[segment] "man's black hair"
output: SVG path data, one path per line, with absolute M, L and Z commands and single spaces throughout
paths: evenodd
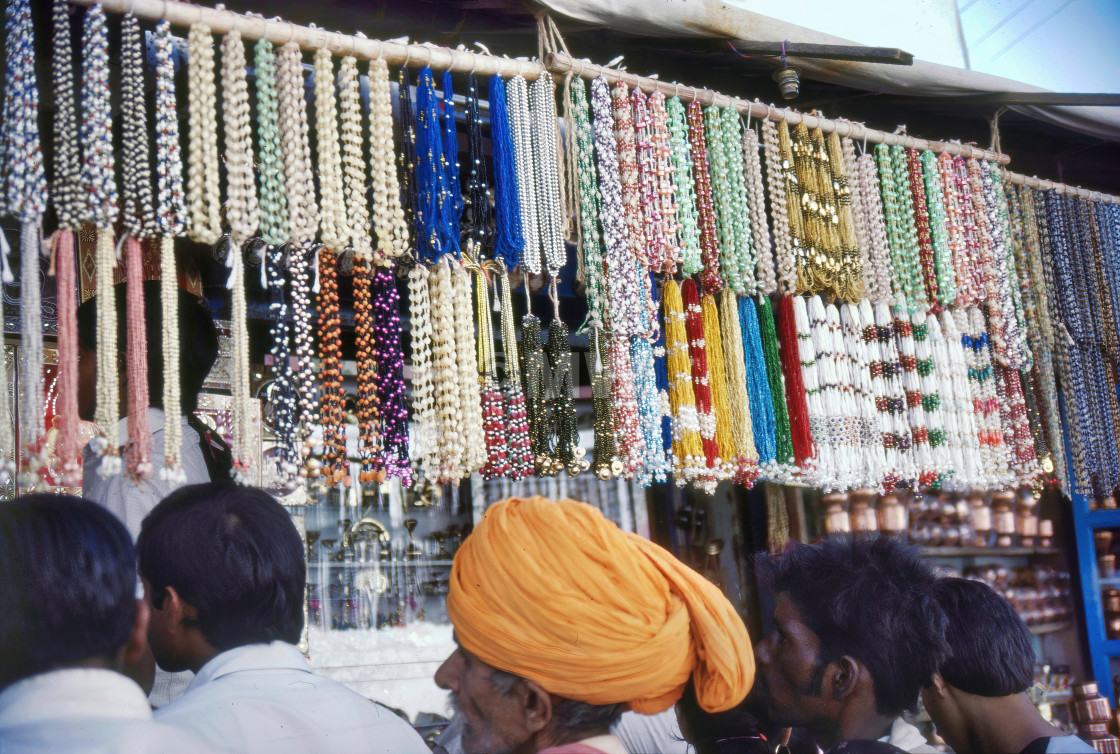
M 940 674 L 948 684 L 967 693 L 987 697 L 1000 697 L 1021 693 L 1033 685 L 1035 657 L 1032 636 L 1028 628 L 1007 600 L 984 583 L 962 578 L 942 578 L 934 588 L 934 598 L 946 617 L 945 635 L 948 651 L 940 666 Z
M 205 379 L 218 357 L 218 338 L 212 317 L 204 300 L 178 288 L 178 301 L 180 358 L 181 413 L 189 414 L 197 408 L 198 397 Z M 147 356 L 149 399 L 149 406 L 162 408 L 164 361 L 162 352 L 163 320 L 159 281 L 145 281 L 143 285 L 145 301 L 145 326 L 147 338 Z M 81 304 L 77 310 L 78 339 L 81 346 L 88 350 L 97 351 L 96 295 Z M 120 352 L 123 356 L 127 344 L 126 323 L 126 284 L 114 285 L 118 325 L 117 340 Z
M 931 589 L 938 577 L 933 567 L 922 558 L 918 549 L 891 537 L 834 537 L 813 545 L 796 544 L 780 556 L 760 556 L 758 563 L 761 578 L 777 596 L 785 593 L 801 615 L 801 621 L 817 635 L 820 645 L 817 671 L 812 680 L 818 694 L 826 665 L 846 654 L 866 665 L 874 682 L 876 706 L 881 714 L 893 716 L 915 708 L 920 690 L 929 684 L 944 653 L 943 617 L 930 596 Z
M 136 616 L 136 554 L 128 531 L 113 515 L 100 506 L 77 497 L 49 494 L 31 494 L 0 504 L 0 688 L 42 672 L 99 657 L 111 662 L 130 639 Z
M 154 607 L 161 608 L 168 587 L 173 587 L 185 602 L 197 608 L 197 624 L 208 644 L 221 651 L 253 643 L 266 643 L 276 640 L 298 643 L 304 622 L 303 603 L 306 575 L 303 543 L 287 511 L 265 491 L 228 482 L 216 482 L 182 487 L 157 504 L 143 521 L 137 545 L 140 575 L 148 581 Z
M 694 682 L 690 679 L 676 705 L 677 718 L 682 718 L 687 729 L 689 742 L 697 754 L 768 754 L 774 750 L 763 735 L 759 721 L 749 710 L 750 705 L 747 700 L 728 710 L 716 713 L 707 712 L 700 705 L 696 696 Z

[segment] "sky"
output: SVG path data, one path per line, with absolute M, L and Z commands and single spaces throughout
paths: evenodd
M 1120 93 L 1120 0 L 957 0 L 963 32 L 968 45 L 970 67 L 974 70 L 1006 77 L 1060 92 L 1097 92 Z

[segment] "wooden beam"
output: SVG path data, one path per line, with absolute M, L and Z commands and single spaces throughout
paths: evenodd
M 916 105 L 991 106 L 1039 105 L 1044 106 L 1120 106 L 1120 94 L 1110 93 L 1069 93 L 1047 92 L 986 92 L 982 93 L 942 96 L 900 96 L 882 95 L 877 97 L 876 102 L 895 104 Z
M 819 58 L 896 65 L 913 65 L 913 55 L 897 48 L 874 47 L 854 45 L 833 45 L 798 43 L 786 41 L 784 51 L 788 57 Z M 732 45 L 741 54 L 756 56 L 780 56 L 783 51 L 783 42 L 764 42 L 749 40 L 735 40 Z

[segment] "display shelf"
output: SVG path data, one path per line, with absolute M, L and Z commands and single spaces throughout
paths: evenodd
M 1029 547 L 1016 546 L 1012 547 L 992 547 L 958 546 L 956 547 L 922 547 L 922 553 L 927 557 L 943 558 L 958 557 L 983 557 L 1032 556 L 1057 555 L 1061 551 L 1055 548 Z
M 1054 633 L 1071 628 L 1073 624 L 1069 621 L 1054 622 L 1039 624 L 1028 626 L 1032 634 L 1037 635 L 1044 635 Z
M 1090 528 L 1120 527 L 1120 509 L 1099 509 L 1087 512 L 1087 522 Z

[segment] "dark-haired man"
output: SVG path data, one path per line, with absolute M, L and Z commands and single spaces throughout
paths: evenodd
M 1063 735 L 1043 718 L 1025 692 L 1033 685 L 1035 656 L 1030 631 L 1007 601 L 985 584 L 961 578 L 943 578 L 936 585 L 933 593 L 937 605 L 946 614 L 945 633 L 948 651 L 931 683 L 922 692 L 923 701 L 941 736 L 958 752 L 1045 754 L 1073 754 L 1094 752 L 1093 748 L 1077 737 Z
M 36 494 L 0 504 L 0 734 L 0 752 L 7 754 L 126 752 L 132 754 L 212 751 L 208 745 L 154 720 L 144 692 L 124 671 L 150 684 L 150 655 L 145 655 L 148 608 L 135 597 L 135 551 L 127 530 L 110 513 L 90 502 L 69 496 Z
M 227 482 L 188 486 L 177 491 L 157 505 L 143 522 L 137 547 L 146 600 L 153 614 L 148 636 L 157 662 L 166 670 L 191 670 L 197 673 L 184 695 L 156 712 L 157 720 L 188 730 L 212 744 L 247 754 L 390 752 L 397 754 L 428 754 L 427 745 L 404 720 L 332 680 L 315 675 L 295 645 L 302 630 L 306 566 L 302 541 L 286 510 L 265 492 Z
M 152 436 L 151 458 L 154 470 L 148 479 L 137 481 L 119 473 L 108 473 L 101 465 L 101 457 L 88 445 L 83 451 L 83 496 L 109 509 L 124 523 L 135 541 L 144 516 L 177 485 L 166 477 L 164 443 L 167 422 L 178 422 L 181 434 L 181 465 L 184 477 L 180 482 L 190 484 L 208 482 L 228 475 L 227 450 L 194 415 L 203 383 L 218 357 L 218 336 L 205 300 L 178 289 L 178 317 L 180 405 L 171 410 L 162 405 L 164 380 L 163 335 L 163 317 L 159 281 L 146 281 L 144 287 L 149 399 L 148 420 Z M 97 332 L 95 296 L 78 306 L 79 374 L 78 406 L 81 418 L 92 421 L 97 404 L 96 383 Z M 125 326 L 126 286 L 121 284 L 113 288 L 118 316 L 117 343 L 123 361 L 127 335 Z M 115 431 L 118 445 L 124 446 L 128 438 L 127 426 L 126 385 L 122 384 L 122 416 Z M 122 367 L 119 372 L 126 381 L 128 373 Z
M 937 577 L 932 567 L 922 560 L 917 549 L 888 538 L 834 538 L 815 545 L 796 544 L 779 556 L 763 556 L 758 562 L 761 578 L 772 590 L 774 598 L 774 631 L 757 649 L 760 672 L 755 692 L 764 697 L 771 718 L 776 725 L 807 728 L 824 750 L 849 740 L 880 740 L 910 752 L 934 751 L 915 729 L 900 719 L 902 711 L 915 708 L 920 690 L 929 683 L 944 650 L 939 611 L 933 609 L 928 594 Z

